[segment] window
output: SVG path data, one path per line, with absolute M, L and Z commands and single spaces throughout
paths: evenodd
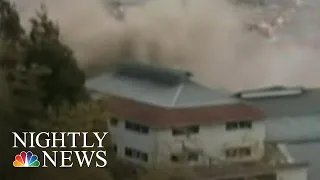
M 190 133 L 195 133 L 193 134 L 199 133 L 199 126 L 191 126 L 187 128 L 187 131 Z
M 226 125 L 226 130 L 234 130 L 238 128 L 238 123 L 234 122 L 227 122 Z
M 228 131 L 242 129 L 251 129 L 252 127 L 252 122 L 250 121 L 241 121 L 237 122 L 227 122 L 226 125 L 226 130 Z
M 174 162 L 178 162 L 179 161 L 179 157 L 176 155 L 171 155 L 171 161 Z
M 189 127 L 173 128 L 172 131 L 172 135 L 175 136 L 184 135 L 191 134 L 195 134 L 199 133 L 199 126 L 187 126 Z
M 246 157 L 251 156 L 251 152 L 252 154 L 250 147 L 241 147 L 239 148 L 231 148 L 226 150 L 225 153 L 226 158 L 242 158 Z
M 149 128 L 145 126 L 141 126 L 141 132 L 145 134 L 147 134 L 149 130 Z
M 148 160 L 148 154 L 137 150 L 132 148 L 125 147 L 125 156 L 136 159 L 140 159 L 139 160 L 147 162 Z
M 230 149 L 226 150 L 226 157 L 229 158 L 235 158 L 237 156 L 237 152 L 236 149 Z
M 141 159 L 146 162 L 148 161 L 148 154 L 146 153 L 141 153 Z
M 198 153 L 190 152 L 189 154 L 188 152 L 187 159 L 189 161 L 198 161 L 199 157 L 199 154 Z M 171 157 L 171 161 L 174 162 L 179 162 L 181 160 L 179 156 L 175 154 L 172 154 Z
M 118 118 L 114 117 L 110 117 L 110 125 L 115 126 L 117 126 L 118 122 Z
M 135 123 L 134 123 L 127 121 L 125 123 L 125 128 L 129 130 L 145 134 L 148 134 L 149 130 L 149 127 Z
M 185 134 L 185 130 L 181 128 L 173 128 L 172 130 L 172 134 L 175 136 L 181 135 Z
M 131 149 L 126 147 L 125 150 L 125 156 L 132 157 L 132 150 Z
M 133 124 L 129 122 L 126 121 L 125 126 L 126 129 L 133 129 Z
M 252 127 L 252 122 L 250 121 L 243 121 L 239 122 L 239 128 L 242 129 L 251 129 Z
M 199 157 L 200 156 L 196 153 L 190 153 L 188 156 L 188 161 L 198 161 Z
M 238 151 L 240 157 L 246 157 L 251 155 L 251 149 L 247 147 L 243 147 L 245 148 L 239 148 Z

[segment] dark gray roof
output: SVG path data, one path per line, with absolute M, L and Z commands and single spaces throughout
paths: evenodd
M 231 103 L 234 104 L 240 102 L 235 98 L 230 96 L 230 93 L 221 89 L 210 89 L 193 81 L 190 79 L 191 73 L 186 71 L 160 68 L 156 68 L 149 65 L 143 66 L 132 64 L 128 66 L 119 66 L 116 71 L 103 74 L 97 77 L 87 80 L 86 85 L 87 88 L 96 92 L 95 95 L 99 94 L 110 94 L 124 97 L 138 101 L 165 107 L 184 107 L 203 106 L 221 104 L 227 104 Z
M 309 142 L 298 144 L 289 144 L 288 143 L 287 148 L 290 154 L 293 158 L 294 160 L 299 161 L 307 162 L 311 165 L 310 166 L 308 170 L 308 180 L 318 180 L 320 176 L 320 157 L 319 155 L 320 143 L 319 141 L 317 142 Z
M 308 115 L 316 114 L 320 114 L 320 88 L 310 88 L 310 89 L 295 87 L 286 87 L 276 86 L 274 87 L 266 88 L 254 90 L 246 91 L 242 91 L 245 93 L 262 93 L 267 92 L 270 96 L 266 97 L 244 98 L 240 98 L 239 96 L 241 92 L 235 94 L 238 98 L 261 109 L 270 117 L 292 117 Z M 279 92 L 279 96 L 275 96 L 277 90 Z M 270 92 L 273 93 L 273 96 L 270 95 Z M 298 93 L 300 89 L 302 92 Z M 284 93 L 287 92 L 287 94 Z
M 117 65 L 116 70 L 113 74 L 120 77 L 127 77 L 132 79 L 136 79 L 144 81 L 147 81 L 161 85 L 168 86 L 173 86 L 178 85 L 183 82 L 188 80 L 192 75 L 192 73 L 191 72 L 180 69 L 175 69 L 160 67 L 151 64 L 133 63 L 125 63 Z
M 134 5 L 140 5 L 145 3 L 151 0 L 106 0 L 107 3 L 119 2 L 123 5 L 127 6 Z
M 239 92 L 234 95 L 249 104 L 256 106 L 265 112 L 268 117 L 266 121 L 266 140 L 269 141 L 286 142 L 309 141 L 320 139 L 320 88 L 310 88 L 310 89 L 299 87 L 292 87 L 274 86 L 270 87 Z M 245 98 L 240 98 L 241 93 Z
M 316 115 L 313 115 L 293 117 L 288 117 L 272 119 L 268 119 L 266 122 L 266 140 L 268 141 L 285 142 L 294 142 L 309 141 L 320 140 L 320 114 Z

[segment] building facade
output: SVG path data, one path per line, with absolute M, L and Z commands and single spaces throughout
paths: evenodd
M 204 165 L 214 164 L 223 161 L 235 162 L 240 161 L 253 161 L 261 159 L 264 154 L 264 149 L 265 127 L 263 121 L 254 121 L 250 120 L 223 122 L 211 122 L 204 124 L 193 123 L 189 125 L 174 125 L 173 122 L 171 126 L 151 125 L 134 119 L 129 117 L 125 118 L 114 115 L 110 117 L 108 126 L 118 156 L 129 161 L 141 164 L 171 163 L 175 163 L 180 161 L 184 153 L 186 153 L 187 159 L 191 164 Z M 135 151 L 143 155 L 139 157 L 128 151 Z
M 87 82 L 87 87 L 94 91 L 96 99 L 107 92 L 108 96 L 108 108 L 110 115 L 108 122 L 109 131 L 112 137 L 113 148 L 119 158 L 138 165 L 149 167 L 163 163 L 173 165 L 188 164 L 201 179 L 232 180 L 255 178 L 259 180 L 289 180 L 294 179 L 307 180 L 307 164 L 293 161 L 285 147 L 277 144 L 266 142 L 266 130 L 265 123 L 267 118 L 266 114 L 262 109 L 243 100 L 244 93 L 234 95 L 219 89 L 213 90 L 192 81 L 192 74 L 186 71 L 161 68 L 143 64 L 120 65 L 115 71 Z M 258 96 L 256 92 L 250 95 Z

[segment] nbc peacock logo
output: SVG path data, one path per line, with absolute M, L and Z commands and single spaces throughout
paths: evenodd
M 40 161 L 39 163 L 37 155 L 32 155 L 34 154 L 30 151 L 27 152 L 23 151 L 21 153 L 15 156 L 15 161 L 13 162 L 13 166 L 16 167 L 39 167 L 40 165 Z

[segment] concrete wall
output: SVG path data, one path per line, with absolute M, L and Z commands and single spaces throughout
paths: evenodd
M 251 129 L 245 130 L 240 130 L 226 131 L 225 124 L 214 124 L 207 126 L 199 126 L 199 134 L 190 135 L 189 139 L 186 135 L 178 136 L 172 136 L 172 129 L 155 129 L 149 128 L 149 134 L 144 134 L 128 130 L 125 127 L 125 123 L 123 120 L 119 120 L 117 126 L 108 125 L 112 140 L 117 146 L 117 153 L 118 157 L 126 159 L 135 163 L 140 163 L 145 164 L 143 161 L 126 157 L 124 151 L 125 147 L 129 147 L 148 153 L 148 164 L 167 162 L 171 161 L 171 153 L 180 153 L 182 150 L 182 142 L 185 142 L 186 146 L 203 151 L 202 155 L 199 156 L 199 161 L 192 163 L 197 164 L 209 164 L 209 158 L 213 158 L 211 163 L 214 163 L 214 159 L 220 160 L 224 160 L 225 154 L 225 148 L 243 146 L 250 146 L 253 148 L 251 157 L 244 159 L 234 159 L 235 161 L 242 160 L 251 160 L 258 159 L 263 155 L 264 151 L 263 141 L 265 137 L 265 127 L 262 121 L 253 122 Z
M 225 154 L 225 148 L 231 147 L 246 146 L 252 146 L 253 148 L 252 157 L 245 159 L 233 159 L 236 160 L 250 160 L 259 159 L 264 153 L 264 146 L 263 142 L 265 137 L 265 127 L 263 122 L 253 122 L 252 129 L 246 130 L 242 130 L 226 131 L 225 124 L 213 124 L 209 126 L 200 126 L 199 134 L 190 135 L 190 137 L 182 136 L 172 136 L 172 129 L 167 129 L 159 130 L 158 143 L 159 141 L 158 148 L 158 160 L 170 160 L 171 153 L 176 153 L 181 152 L 182 148 L 182 142 L 184 142 L 187 146 L 196 150 L 202 150 L 203 153 L 198 162 L 192 162 L 198 164 L 205 164 L 209 163 L 209 158 L 213 158 L 213 164 L 215 159 L 219 161 L 224 160 Z
M 156 143 L 157 131 L 150 129 L 148 134 L 143 134 L 141 133 L 128 130 L 125 127 L 125 121 L 121 120 L 119 120 L 117 126 L 108 125 L 109 130 L 109 134 L 110 132 L 112 138 L 112 142 L 117 146 L 117 157 L 125 159 L 134 163 L 142 164 L 146 164 L 146 163 L 138 159 L 133 158 L 129 158 L 125 156 L 125 147 L 128 147 L 136 149 L 142 152 L 148 153 L 148 164 L 154 162 L 155 160 L 154 159 L 155 155 L 153 154 L 156 150 Z
M 308 168 L 292 168 L 294 169 L 281 170 L 280 172 L 280 169 L 277 173 L 278 180 L 308 180 L 307 169 Z
M 137 164 L 146 165 L 146 162 L 133 158 L 129 158 L 125 156 L 125 147 L 133 148 L 143 152 L 148 153 L 148 164 L 150 165 L 155 163 L 168 162 L 170 161 L 171 153 L 177 152 L 181 152 L 181 142 L 184 141 L 187 146 L 202 149 L 206 155 L 200 156 L 199 162 L 193 162 L 193 164 L 207 164 L 209 157 L 216 157 L 217 159 L 224 160 L 224 148 L 231 146 L 239 146 L 256 144 L 257 146 L 256 150 L 251 158 L 245 160 L 253 160 L 261 157 L 264 152 L 263 143 L 265 136 L 265 129 L 264 122 L 260 121 L 254 122 L 252 125 L 252 129 L 244 130 L 226 131 L 225 124 L 213 124 L 209 126 L 200 126 L 198 134 L 190 135 L 190 137 L 182 136 L 172 136 L 172 129 L 155 129 L 149 128 L 148 134 L 144 134 L 128 130 L 125 127 L 125 121 L 119 120 L 117 126 L 111 126 L 109 123 L 109 131 L 112 137 L 112 141 L 117 145 L 117 156 Z M 278 170 L 276 173 L 279 180 L 307 180 L 307 168 L 292 168 L 294 169 Z M 280 145 L 279 148 L 283 151 L 285 150 L 285 146 Z

